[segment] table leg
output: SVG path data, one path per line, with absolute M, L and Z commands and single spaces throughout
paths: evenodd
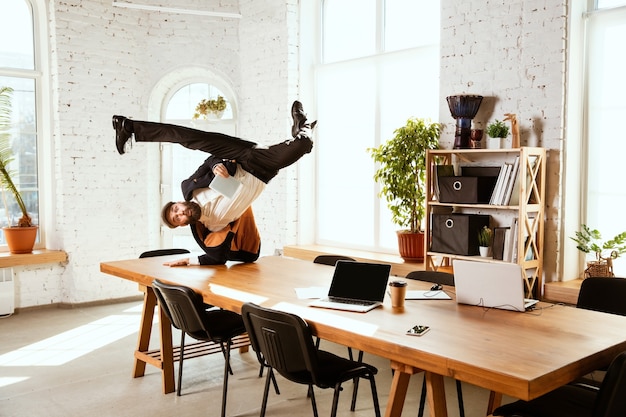
M 140 286 L 140 290 L 144 292 L 144 298 L 142 314 L 139 332 L 133 372 L 133 377 L 135 378 L 144 376 L 146 366 L 146 362 L 139 357 L 136 353 L 148 351 L 153 321 L 154 310 L 156 305 L 156 298 L 153 292 L 148 290 L 146 287 Z
M 430 417 L 440 417 L 447 416 L 447 410 L 445 394 L 444 379 L 442 375 L 435 374 L 430 372 L 426 372 L 425 377 L 425 382 L 427 386 L 427 401 L 429 405 L 430 413 Z
M 385 417 L 399 417 L 401 416 L 410 378 L 412 374 L 424 372 L 422 369 L 391 361 L 391 367 L 394 373 L 389 398 L 385 413 Z M 425 381 L 427 388 L 427 399 L 429 406 L 429 412 L 431 417 L 447 417 L 447 411 L 444 382 L 444 376 L 426 371 L 425 376 Z
M 490 393 L 487 410 L 487 416 L 491 415 L 495 409 L 499 407 L 501 404 L 502 399 L 502 395 L 503 394 L 492 391 L 490 391 Z
M 163 393 L 167 394 L 175 391 L 174 364 L 174 360 L 171 325 L 168 318 L 160 308 L 159 313 L 160 351 L 156 351 L 156 355 L 149 350 L 149 344 L 153 322 L 154 312 L 157 305 L 157 299 L 151 287 L 140 286 L 140 290 L 144 292 L 144 302 L 138 340 L 137 348 L 135 352 L 135 360 L 133 373 L 133 377 L 144 377 L 146 364 L 148 363 L 160 369 L 162 373 L 162 379 Z

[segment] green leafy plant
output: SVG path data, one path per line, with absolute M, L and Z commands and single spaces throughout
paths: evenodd
M 201 117 L 207 118 L 205 117 L 210 113 L 214 113 L 216 114 L 226 109 L 227 104 L 223 96 L 218 95 L 217 99 L 204 99 L 199 102 L 195 109 L 195 112 L 192 119 L 198 119 Z
M 486 131 L 489 137 L 494 138 L 506 138 L 509 133 L 509 127 L 502 121 L 496 119 L 496 120 L 488 125 Z
M 596 229 L 592 229 L 585 224 L 581 224 L 580 230 L 575 233 L 575 237 L 569 237 L 577 243 L 577 249 L 585 253 L 594 253 L 598 261 L 605 259 L 616 259 L 624 253 L 626 253 L 626 232 L 622 232 L 611 239 L 603 242 L 601 233 Z M 608 256 L 603 256 L 606 251 L 609 251 Z
M 493 230 L 486 226 L 482 226 L 484 227 L 479 231 L 478 238 L 479 246 L 488 247 L 492 244 Z
M 14 173 L 9 167 L 14 158 L 11 146 L 11 138 L 9 132 L 11 125 L 11 115 L 12 111 L 11 98 L 13 90 L 9 87 L 0 87 L 0 184 L 3 188 L 11 193 L 14 197 L 23 215 L 17 221 L 17 227 L 29 227 L 33 226 L 32 221 L 20 192 L 13 181 Z M 9 211 L 5 201 L 5 208 L 8 217 Z M 11 223 L 9 218 L 9 224 Z
M 409 118 L 405 125 L 394 131 L 394 137 L 378 147 L 367 149 L 373 159 L 379 166 L 374 175 L 374 180 L 381 185 L 379 196 L 384 197 L 392 214 L 392 221 L 397 225 L 413 233 L 421 232 L 421 224 L 425 214 L 425 205 L 426 189 L 425 185 L 426 163 L 426 150 L 431 149 L 438 149 L 441 125 L 422 118 Z

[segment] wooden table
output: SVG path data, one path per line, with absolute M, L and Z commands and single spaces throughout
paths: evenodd
M 237 264 L 207 267 L 190 267 L 172 268 L 161 265 L 169 257 L 137 259 L 102 263 L 100 271 L 136 282 L 148 289 L 154 278 L 188 286 L 202 294 L 205 302 L 237 312 L 244 302 L 250 301 L 269 307 L 297 313 L 311 325 L 314 334 L 324 339 L 365 351 L 389 359 L 395 372 L 385 416 L 400 416 L 411 375 L 425 370 L 430 414 L 434 417 L 447 416 L 443 378 L 447 376 L 516 398 L 530 400 L 584 375 L 607 364 L 620 352 L 626 350 L 626 317 L 543 303 L 533 312 L 522 313 L 456 304 L 454 300 L 407 301 L 403 311 L 393 310 L 387 296 L 383 307 L 364 314 L 344 312 L 307 307 L 308 300 L 297 299 L 294 288 L 329 285 L 333 268 L 309 262 L 281 257 L 265 257 L 252 264 Z M 431 331 L 421 337 L 407 336 L 404 331 L 416 324 L 430 325 Z M 163 364 L 164 378 L 173 378 L 173 363 Z M 162 329 L 165 351 L 171 348 L 171 335 Z M 409 289 L 424 289 L 424 283 L 410 281 Z M 145 316 L 141 327 L 152 325 Z M 152 302 L 147 291 L 146 305 Z

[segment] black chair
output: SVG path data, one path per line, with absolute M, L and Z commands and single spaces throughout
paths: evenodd
M 173 248 L 171 249 L 160 249 L 147 251 L 140 254 L 139 258 L 146 258 L 151 257 L 171 255 L 180 254 L 187 254 L 191 252 L 187 249 L 177 248 Z
M 594 277 L 590 277 L 583 280 L 579 292 L 577 303 L 577 308 L 592 310 L 612 314 L 626 316 L 626 279 L 622 278 Z M 576 381 L 575 384 L 590 385 L 599 386 L 599 381 L 591 377 L 585 377 L 580 380 Z M 606 371 L 606 368 L 602 368 L 598 371 Z
M 450 273 L 438 271 L 433 271 L 419 270 L 417 271 L 413 271 L 407 274 L 406 278 L 420 281 L 429 282 L 434 284 L 451 286 L 455 286 L 454 275 Z M 461 417 L 465 417 L 462 390 L 462 386 L 460 381 L 456 380 L 457 398 L 458 399 L 459 411 Z M 426 398 L 426 390 L 425 375 L 422 384 L 419 407 L 418 416 L 423 417 Z
M 314 416 L 318 416 L 313 386 L 325 389 L 334 387 L 334 393 L 331 416 L 336 416 L 339 396 L 343 382 L 356 378 L 367 378 L 370 382 L 376 417 L 381 415 L 375 381 L 376 367 L 344 358 L 315 347 L 310 329 L 306 322 L 296 315 L 269 309 L 250 303 L 245 303 L 242 307 L 242 315 L 253 349 L 262 354 L 270 368 L 266 380 L 260 416 L 264 417 L 268 398 L 270 380 L 274 370 L 287 379 L 296 383 L 308 385 Z
M 579 293 L 576 307 L 585 309 L 626 316 L 626 279 L 622 278 L 590 277 L 583 280 Z
M 355 261 L 356 260 L 350 257 L 339 255 L 318 255 L 313 261 L 314 263 L 326 265 L 331 266 L 335 266 L 338 260 L 340 260 Z
M 616 357 L 610 365 L 603 381 L 599 388 L 586 386 L 567 384 L 531 401 L 518 401 L 498 407 L 494 412 L 494 416 L 519 417 L 621 417 L 626 416 L 626 351 Z
M 194 339 L 212 342 L 219 345 L 225 359 L 221 416 L 225 417 L 228 379 L 229 373 L 233 374 L 230 368 L 230 354 L 233 338 L 246 332 L 241 316 L 233 312 L 214 308 L 209 308 L 204 304 L 201 296 L 190 288 L 178 285 L 170 285 L 154 279 L 152 286 L 160 306 L 174 326 L 181 331 L 180 352 L 177 395 L 181 396 L 181 387 L 186 333 Z

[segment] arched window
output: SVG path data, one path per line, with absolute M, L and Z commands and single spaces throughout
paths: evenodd
M 9 132 L 14 158 L 11 169 L 16 173 L 16 184 L 22 195 L 34 223 L 39 225 L 41 234 L 40 199 L 38 175 L 38 139 L 41 130 L 38 109 L 44 108 L 41 102 L 42 81 L 43 77 L 42 60 L 38 58 L 37 52 L 43 49 L 38 47 L 38 39 L 35 35 L 36 21 L 36 9 L 30 0 L 3 0 L 0 4 L 0 39 L 11 40 L 0 43 L 0 86 L 10 87 L 13 91 L 11 98 L 12 113 Z M 11 197 L 6 197 L 6 204 L 0 204 L 0 225 L 14 224 L 21 215 L 19 208 Z M 4 236 L 1 236 L 0 244 L 5 245 Z
M 237 132 L 237 104 L 234 92 L 227 81 L 218 75 L 204 68 L 184 68 L 167 75 L 156 85 L 151 97 L 151 108 L 160 115 L 161 122 L 191 127 L 196 129 L 213 131 L 235 136 Z M 208 156 L 205 152 L 189 150 L 179 145 L 162 144 L 161 165 L 161 206 L 170 201 L 179 201 L 183 199 L 180 187 L 181 182 L 192 174 Z M 171 229 L 161 226 L 161 243 L 163 247 L 181 247 L 196 251 L 197 246 L 188 228 Z M 198 103 L 203 100 L 217 100 L 220 96 L 227 106 L 219 116 L 193 119 Z

